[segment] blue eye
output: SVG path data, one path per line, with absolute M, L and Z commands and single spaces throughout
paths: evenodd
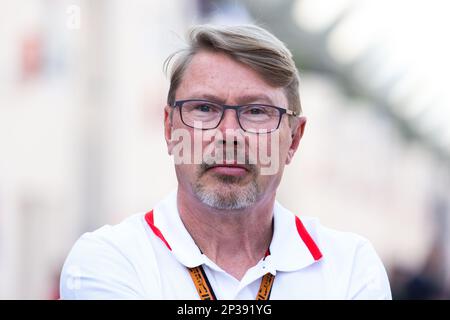
M 263 114 L 265 113 L 264 110 L 263 110 L 260 108 L 253 108 L 249 110 L 249 113 L 253 115 Z
M 210 112 L 211 110 L 211 106 L 204 104 L 197 106 L 196 109 L 202 112 Z
M 269 112 L 270 111 L 266 108 L 262 106 L 248 106 L 242 110 L 242 113 L 248 116 L 256 116 L 267 115 Z

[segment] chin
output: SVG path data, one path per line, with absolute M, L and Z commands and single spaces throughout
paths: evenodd
M 256 202 L 258 194 L 258 188 L 256 182 L 252 181 L 251 183 L 245 185 L 227 184 L 219 182 L 207 184 L 197 183 L 194 187 L 194 193 L 201 202 L 216 209 L 223 210 L 241 210 L 250 207 Z

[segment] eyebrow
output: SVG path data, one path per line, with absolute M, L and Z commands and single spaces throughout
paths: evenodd
M 257 102 L 273 105 L 273 102 L 271 98 L 267 95 L 263 93 L 260 93 L 256 94 L 249 94 L 243 95 L 238 97 L 238 104 L 240 105 Z M 205 94 L 194 94 L 193 97 L 194 98 L 209 100 L 209 101 L 223 104 L 225 101 L 221 98 L 213 94 L 203 93 Z

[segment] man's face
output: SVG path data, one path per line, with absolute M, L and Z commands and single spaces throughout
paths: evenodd
M 192 159 L 188 163 L 176 164 L 175 168 L 180 188 L 196 197 L 205 204 L 218 209 L 245 209 L 264 199 L 268 200 L 274 197 L 283 173 L 284 165 L 290 162 L 299 144 L 305 124 L 305 118 L 297 118 L 292 128 L 290 128 L 287 115 L 283 115 L 278 130 L 271 133 L 248 133 L 243 131 L 239 124 L 235 110 L 226 110 L 218 127 L 214 129 L 206 130 L 195 129 L 187 126 L 182 121 L 178 107 L 173 110 L 172 121 L 170 115 L 172 108 L 167 106 L 165 110 L 165 137 L 171 155 L 179 142 L 188 147 L 182 150 L 185 159 Z M 231 105 L 254 104 L 258 103 L 286 108 L 288 104 L 283 88 L 276 88 L 266 83 L 262 77 L 250 68 L 236 61 L 224 54 L 203 51 L 195 54 L 184 73 L 183 78 L 176 92 L 176 100 L 202 99 L 221 104 Z M 183 132 L 182 136 L 187 137 L 190 143 L 174 138 L 179 131 Z M 271 164 L 264 163 L 268 156 Z M 219 153 L 223 157 L 216 157 Z

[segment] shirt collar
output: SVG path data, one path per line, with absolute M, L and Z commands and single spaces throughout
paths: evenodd
M 266 259 L 271 262 L 273 269 L 280 271 L 294 271 L 308 266 L 321 259 L 322 255 L 318 247 L 309 233 L 318 224 L 315 219 L 302 219 L 302 220 L 275 201 L 274 210 L 274 232 L 270 248 L 270 254 Z M 207 257 L 203 255 L 186 229 L 179 215 L 177 204 L 177 190 L 172 192 L 151 211 L 145 215 L 145 220 L 155 235 L 159 237 L 165 245 L 174 255 L 177 260 L 187 267 L 191 268 L 208 262 Z M 216 267 L 213 263 L 212 268 Z
M 316 219 L 309 218 L 301 219 L 297 216 L 285 208 L 277 201 L 275 201 L 274 208 L 274 231 L 272 241 L 270 246 L 271 260 L 275 269 L 279 271 L 294 271 L 308 266 L 321 259 L 323 255 L 309 232 L 315 229 L 317 223 Z
M 177 190 L 173 191 L 155 207 L 153 211 L 154 221 L 154 226 L 159 229 L 163 237 L 167 241 L 167 246 L 172 252 L 178 261 L 187 267 L 191 268 L 205 263 L 204 256 L 199 249 L 185 227 L 179 215 L 177 204 Z M 146 218 L 149 214 L 147 212 Z

